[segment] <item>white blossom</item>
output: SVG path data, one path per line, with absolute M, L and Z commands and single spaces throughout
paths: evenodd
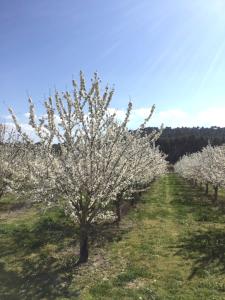
M 181 160 L 176 163 L 175 167 L 175 171 L 180 174 L 185 178 L 197 182 L 206 184 L 208 190 L 208 184 L 212 185 L 215 191 L 215 200 L 217 200 L 218 187 L 225 186 L 225 146 L 213 146 L 209 145 L 201 150 L 202 151 L 188 155 L 183 156 Z
M 37 201 L 53 204 L 59 203 L 63 206 L 66 213 L 72 217 L 74 221 L 80 223 L 80 262 L 86 261 L 88 254 L 87 242 L 88 238 L 88 231 L 90 224 L 97 221 L 114 217 L 113 203 L 117 201 L 119 195 L 131 192 L 135 184 L 147 184 L 166 170 L 164 157 L 154 145 L 154 141 L 159 137 L 160 132 L 154 132 L 148 136 L 143 136 L 143 129 L 153 114 L 154 105 L 150 111 L 149 115 L 135 132 L 129 132 L 127 125 L 132 108 L 132 103 L 128 104 L 127 110 L 123 122 L 118 122 L 116 114 L 110 112 L 109 107 L 114 91 L 107 86 L 104 91 L 100 93 L 100 81 L 97 74 L 94 75 L 90 89 L 87 89 L 84 77 L 80 72 L 80 85 L 73 81 L 73 92 L 55 93 L 54 98 L 50 97 L 44 103 L 46 114 L 38 120 L 36 116 L 33 102 L 29 98 L 29 124 L 34 130 L 39 140 L 38 144 L 23 132 L 12 109 L 9 109 L 18 132 L 23 139 L 25 160 L 17 175 L 16 184 L 24 191 L 29 191 L 30 197 Z M 53 145 L 56 140 L 58 145 Z

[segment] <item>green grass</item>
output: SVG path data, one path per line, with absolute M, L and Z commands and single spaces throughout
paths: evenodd
M 13 214 L 13 220 L 8 220 L 0 223 L 0 299 L 54 299 L 59 295 L 66 295 L 66 288 L 71 279 L 73 262 L 77 258 L 76 253 L 72 252 L 77 241 L 77 229 L 70 221 L 66 219 L 62 211 L 53 209 L 44 214 L 40 214 L 33 209 L 24 211 L 22 218 L 20 213 L 17 218 Z
M 13 216 L 12 220 L 2 220 L 0 226 L 0 299 L 58 299 L 111 300 L 116 299 L 201 300 L 225 300 L 225 211 L 220 207 L 213 206 L 202 190 L 192 187 L 182 179 L 174 174 L 169 174 L 153 183 L 149 191 L 143 195 L 137 207 L 129 212 L 122 222 L 119 228 L 107 224 L 98 228 L 93 228 L 90 241 L 91 246 L 90 261 L 79 268 L 74 267 L 77 250 L 77 228 L 64 215 L 60 210 L 51 210 L 41 216 L 34 210 L 25 210 L 23 216 Z
M 0 213 L 3 212 L 10 211 L 22 208 L 23 207 L 26 205 L 26 201 L 25 201 L 22 199 L 15 199 L 15 196 L 9 194 L 1 198 L 0 199 Z

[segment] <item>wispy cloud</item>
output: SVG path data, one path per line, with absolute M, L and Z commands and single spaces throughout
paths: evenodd
M 176 108 L 162 111 L 155 111 L 152 117 L 149 122 L 149 126 L 155 126 L 159 127 L 162 123 L 166 126 L 171 127 L 187 127 L 200 126 L 209 127 L 214 126 L 225 127 L 225 106 L 223 107 L 213 107 L 194 113 L 188 112 L 184 110 Z M 141 108 L 133 109 L 131 113 L 130 118 L 129 127 L 134 128 L 138 127 L 148 115 L 150 111 L 151 107 L 143 107 Z M 112 109 L 111 108 L 112 112 L 116 111 L 119 120 L 123 119 L 125 115 L 125 110 L 118 110 Z
M 162 111 L 155 111 L 147 126 L 160 127 L 162 123 L 165 126 L 174 128 L 177 127 L 190 127 L 199 126 L 210 127 L 212 126 L 225 127 L 225 106 L 223 107 L 212 107 L 208 109 L 193 113 L 180 109 L 176 108 Z M 128 127 L 132 129 L 136 129 L 144 120 L 149 114 L 151 110 L 151 107 L 142 107 L 131 110 Z M 28 112 L 22 116 L 24 116 L 23 120 L 20 120 L 20 124 L 23 130 L 30 136 L 34 138 L 35 136 L 34 130 L 32 128 L 28 123 Z M 117 118 L 119 121 L 123 121 L 126 115 L 126 110 L 121 109 L 109 108 L 109 113 L 116 113 Z M 14 124 L 13 124 L 9 115 L 4 116 L 5 124 L 14 129 Z M 59 118 L 60 117 L 56 116 L 56 122 L 60 122 Z

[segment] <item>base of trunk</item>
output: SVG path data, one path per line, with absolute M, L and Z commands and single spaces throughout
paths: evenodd
M 118 224 L 121 220 L 121 199 L 117 199 L 116 204 L 116 212 L 117 220 L 116 220 Z
M 208 184 L 206 184 L 205 189 L 205 195 L 208 195 Z
M 214 203 L 217 202 L 218 198 L 218 187 L 214 187 L 214 198 L 213 199 Z
M 89 253 L 88 248 L 88 227 L 86 226 L 81 226 L 80 231 L 80 255 L 77 264 L 79 264 L 87 262 L 88 260 Z

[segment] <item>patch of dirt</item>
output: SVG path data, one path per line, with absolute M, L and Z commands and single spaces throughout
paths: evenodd
M 0 221 L 3 221 L 9 219 L 16 218 L 21 215 L 25 213 L 28 209 L 28 207 L 26 206 L 22 206 L 22 207 L 15 209 L 2 212 L 0 210 Z
M 136 279 L 132 281 L 127 283 L 126 286 L 127 288 L 132 289 L 136 289 L 143 288 L 148 284 L 148 280 L 144 279 L 137 278 L 139 279 Z

